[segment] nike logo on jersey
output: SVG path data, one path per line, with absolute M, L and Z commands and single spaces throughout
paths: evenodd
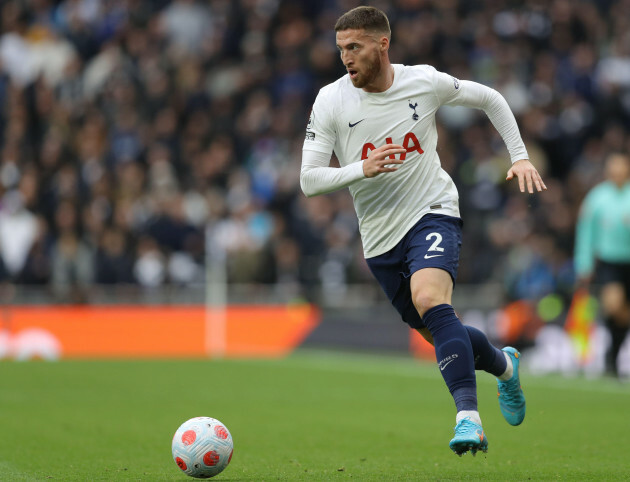
M 355 123 L 350 123 L 349 121 L 349 124 L 348 124 L 350 128 L 354 127 L 355 126 L 364 120 L 365 120 L 365 118 Z
M 436 257 L 443 256 L 443 255 L 439 254 L 441 255 L 429 255 L 425 254 L 424 257 L 424 259 L 428 259 Z

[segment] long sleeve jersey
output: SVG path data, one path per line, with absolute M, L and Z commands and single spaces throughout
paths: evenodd
M 395 64 L 393 84 L 385 92 L 369 93 L 354 87 L 347 75 L 321 89 L 315 101 L 307 127 L 303 150 L 301 177 L 301 186 L 307 196 L 317 195 L 348 187 L 353 198 L 366 259 L 386 252 L 398 243 L 423 215 L 431 213 L 459 216 L 458 193 L 453 181 L 443 169 L 436 150 L 437 136 L 435 114 L 441 105 L 460 105 L 484 110 L 506 144 L 513 162 L 529 157 L 521 139 L 515 119 L 505 99 L 495 90 L 474 82 L 459 80 L 428 65 L 408 66 Z M 402 145 L 407 150 L 398 157 L 404 161 L 397 171 L 368 178 L 364 176 L 362 164 L 372 150 L 387 143 Z M 328 167 L 333 150 L 339 160 L 340 168 Z

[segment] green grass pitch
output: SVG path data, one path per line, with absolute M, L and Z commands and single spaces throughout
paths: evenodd
M 524 423 L 518 427 L 508 426 L 499 412 L 494 379 L 485 373 L 478 373 L 479 407 L 489 441 L 488 455 L 456 457 L 448 448 L 455 417 L 454 405 L 435 366 L 406 358 L 317 352 L 299 352 L 283 360 L 88 361 L 0 363 L 0 480 L 14 481 L 49 480 L 192 480 L 180 471 L 171 458 L 170 446 L 173 433 L 184 420 L 200 415 L 218 418 L 228 426 L 236 443 L 232 463 L 215 480 L 235 481 L 316 480 L 629 480 L 630 386 L 607 380 L 568 379 L 521 374 L 529 410 Z

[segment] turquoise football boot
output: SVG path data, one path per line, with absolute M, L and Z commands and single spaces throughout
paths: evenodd
M 454 430 L 455 434 L 454 438 L 450 442 L 449 446 L 458 456 L 462 455 L 470 450 L 473 456 L 480 450 L 485 453 L 488 449 L 488 441 L 483 430 L 482 426 L 474 422 L 468 417 L 463 419 L 456 425 Z
M 510 424 L 515 426 L 521 424 L 524 419 L 526 410 L 526 404 L 524 395 L 520 385 L 519 374 L 520 352 L 511 347 L 506 347 L 501 350 L 510 357 L 513 367 L 513 375 L 509 380 L 505 381 L 498 380 L 498 398 L 501 411 L 506 421 Z

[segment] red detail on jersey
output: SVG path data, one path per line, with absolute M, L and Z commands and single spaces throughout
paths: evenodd
M 420 155 L 425 151 L 423 151 L 417 138 L 412 132 L 406 134 L 403 143 L 403 147 L 407 151 L 401 155 L 400 160 L 405 160 L 406 154 L 417 150 Z
M 184 471 L 187 470 L 187 466 L 183 459 L 179 458 L 181 457 L 176 457 L 175 461 L 179 468 Z
M 195 442 L 196 438 L 196 432 L 193 430 L 187 430 L 187 431 L 183 433 L 181 439 L 183 444 L 187 446 L 190 445 Z
M 405 160 L 407 153 L 411 152 L 416 151 L 420 154 L 424 153 L 419 141 L 415 135 L 411 131 L 405 135 L 402 145 L 406 150 L 406 152 L 402 153 L 399 160 Z M 364 160 L 368 158 L 370 151 L 376 149 L 375 145 L 371 143 L 367 143 L 363 145 L 362 151 L 361 160 Z M 385 139 L 385 144 L 393 144 L 393 141 L 391 137 Z M 388 159 L 395 159 L 395 154 L 391 154 Z
M 369 152 L 370 150 L 374 150 L 375 148 L 375 146 L 374 145 L 370 143 L 365 143 L 362 150 L 362 155 L 361 160 L 364 160 L 368 158 Z
M 215 435 L 219 438 L 224 440 L 228 438 L 228 433 L 224 426 L 218 425 L 214 428 Z
M 219 454 L 215 451 L 208 451 L 203 457 L 203 461 L 206 466 L 216 466 L 219 461 Z
M 230 453 L 227 464 L 226 465 L 230 463 L 233 453 L 233 449 Z

